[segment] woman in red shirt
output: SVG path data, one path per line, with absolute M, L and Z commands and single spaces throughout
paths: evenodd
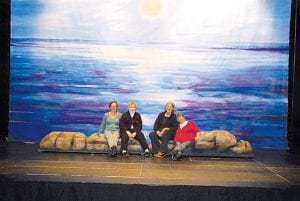
M 172 152 L 172 158 L 173 160 L 177 160 L 182 156 L 182 152 L 190 146 L 191 146 L 194 141 L 195 141 L 195 137 L 200 137 L 200 130 L 197 126 L 193 121 L 187 121 L 183 113 L 177 113 L 176 117 L 179 124 L 177 129 L 176 132 L 174 140 L 176 143 L 176 145 Z

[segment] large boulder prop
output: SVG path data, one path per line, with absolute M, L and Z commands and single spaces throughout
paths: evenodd
M 108 145 L 105 137 L 104 134 L 94 133 L 87 137 L 87 151 L 92 152 L 107 153 L 108 151 Z M 133 139 L 134 140 L 129 140 L 127 149 L 129 153 L 135 153 L 133 154 L 141 153 L 143 152 L 142 148 L 140 144 L 137 140 Z M 121 145 L 121 141 L 119 138 L 117 146 L 117 150 L 120 151 Z
M 241 157 L 253 157 L 253 151 L 251 146 L 248 141 L 240 140 L 238 143 L 235 136 L 229 132 L 224 130 L 212 130 L 214 131 L 201 132 L 200 136 L 195 139 L 195 144 L 184 152 L 184 155 L 193 156 L 208 156 Z M 75 152 L 98 153 L 108 153 L 108 147 L 106 139 L 104 135 L 100 133 L 94 133 L 88 136 L 82 133 L 78 132 L 52 131 L 40 141 L 39 151 Z M 143 152 L 142 148 L 140 144 L 137 140 L 129 140 L 128 147 L 128 152 L 132 154 L 139 154 Z M 169 151 L 173 150 L 175 146 L 174 141 L 170 140 L 168 146 Z M 117 148 L 119 152 L 120 150 L 121 140 L 119 139 Z M 149 146 L 151 150 L 151 145 L 149 145 Z
M 195 148 L 196 150 L 205 151 L 210 151 L 214 150 L 220 152 L 230 152 L 238 154 L 245 154 L 252 153 L 252 148 L 249 142 L 247 141 L 242 140 L 238 142 L 235 136 L 229 132 L 224 130 L 212 130 L 214 131 L 205 132 L 201 132 L 200 137 L 195 139 Z
M 86 138 L 85 134 L 78 132 L 71 132 L 53 131 L 44 137 L 40 142 L 40 149 L 51 150 L 70 151 L 75 150 L 73 151 L 77 151 L 84 150 L 86 145 Z
M 92 152 L 97 152 L 106 151 L 108 150 L 108 146 L 106 142 L 105 136 L 102 134 L 95 133 L 87 137 L 86 144 L 86 150 Z
M 248 141 L 240 140 L 235 146 L 230 149 L 233 152 L 239 154 L 243 154 L 250 153 L 252 152 L 252 148 L 249 142 Z
M 87 137 L 85 134 L 77 132 L 53 131 L 47 135 L 40 141 L 39 148 L 40 151 L 47 151 L 70 152 L 77 152 L 100 153 L 108 153 L 108 145 L 104 134 L 98 133 L 94 133 Z M 135 154 L 141 153 L 143 152 L 142 148 L 140 144 L 137 140 L 133 139 L 134 140 L 129 140 L 128 145 L 128 152 Z M 119 152 L 121 145 L 121 141 L 119 138 L 117 148 Z M 171 143 L 170 147 L 171 149 L 173 145 Z

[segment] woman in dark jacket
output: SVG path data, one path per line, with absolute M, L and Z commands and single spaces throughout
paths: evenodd
M 149 149 L 147 142 L 143 133 L 141 132 L 142 128 L 142 122 L 141 115 L 137 112 L 136 111 L 136 103 L 134 102 L 129 102 L 128 105 L 128 111 L 124 113 L 123 114 L 120 120 L 120 125 L 121 145 L 121 153 L 123 157 L 128 157 L 127 148 L 129 139 L 135 139 L 139 141 L 144 151 L 143 155 L 147 157 L 150 156 Z
M 154 126 L 154 132 L 151 132 L 149 135 L 152 145 L 152 153 L 153 153 L 155 157 L 161 158 L 165 156 L 167 154 L 168 150 L 168 140 L 173 139 L 178 125 L 176 118 L 175 111 L 175 104 L 172 102 L 167 102 L 165 106 L 165 111 L 160 113 L 156 119 Z

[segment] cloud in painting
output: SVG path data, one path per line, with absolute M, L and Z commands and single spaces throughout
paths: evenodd
M 28 30 L 33 31 L 23 33 L 19 30 L 13 31 L 14 36 L 22 37 L 45 38 L 101 40 L 114 41 L 127 41 L 141 43 L 160 43 L 164 42 L 195 43 L 210 42 L 214 41 L 223 42 L 288 42 L 288 34 L 279 34 L 276 32 L 289 32 L 285 30 L 279 25 L 289 24 L 282 21 L 289 19 L 286 17 L 281 20 L 280 15 L 286 15 L 286 13 L 281 11 L 279 6 L 274 8 L 279 10 L 272 10 L 269 1 L 265 0 L 230 0 L 226 1 L 212 0 L 142 0 L 138 1 L 128 0 L 105 1 L 91 0 L 78 0 L 74 1 L 66 0 L 46 1 L 25 5 L 23 1 L 17 0 L 13 0 L 13 8 L 18 9 L 18 3 L 23 2 L 23 7 L 27 10 L 33 6 L 36 8 L 43 8 L 41 12 L 33 16 L 27 15 L 28 20 L 30 16 L 31 23 L 19 21 L 19 17 L 18 13 L 14 14 L 13 19 L 13 24 L 20 24 Z M 290 0 L 285 0 L 286 3 L 290 3 Z M 278 1 L 274 1 L 274 5 Z

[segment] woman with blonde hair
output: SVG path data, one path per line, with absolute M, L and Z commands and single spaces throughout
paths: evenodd
M 149 135 L 152 145 L 152 153 L 153 153 L 155 157 L 161 158 L 165 156 L 167 154 L 168 150 L 168 144 L 169 140 L 174 138 L 175 132 L 178 124 L 177 124 L 175 112 L 176 108 L 175 109 L 175 104 L 172 102 L 167 102 L 165 106 L 164 111 L 159 114 L 155 121 L 154 127 L 153 128 L 154 132 L 151 132 Z
M 149 157 L 150 156 L 149 149 L 147 142 L 144 135 L 141 130 L 142 130 L 142 120 L 141 115 L 137 112 L 136 111 L 136 103 L 134 102 L 129 102 L 128 105 L 128 111 L 124 113 L 123 114 L 120 120 L 120 124 L 121 142 L 121 151 L 122 157 L 128 157 L 129 155 L 127 152 L 127 148 L 129 139 L 135 139 L 139 141 L 144 151 L 143 155 L 147 157 Z

